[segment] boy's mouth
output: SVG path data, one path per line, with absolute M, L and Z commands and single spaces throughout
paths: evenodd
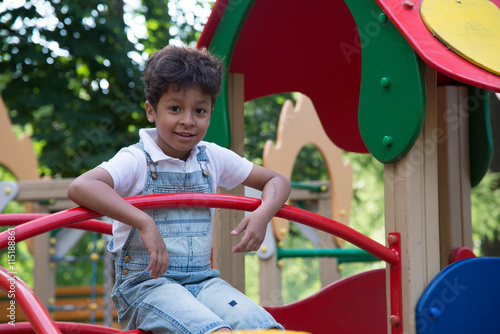
M 176 135 L 187 138 L 192 137 L 195 135 L 191 133 L 181 132 L 175 132 Z

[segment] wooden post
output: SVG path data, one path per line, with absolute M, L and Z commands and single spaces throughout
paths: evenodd
M 385 183 L 385 199 L 386 233 L 398 231 L 401 235 L 402 291 L 402 302 L 403 308 L 401 322 L 404 333 L 412 334 L 416 333 L 415 314 L 415 306 L 425 288 L 440 270 L 439 245 L 438 181 L 438 159 L 437 102 L 436 71 L 426 64 L 425 69 L 427 96 L 426 116 L 423 130 L 414 146 L 406 156 L 396 163 L 385 165 L 384 173 Z M 388 315 L 390 308 L 390 302 L 388 298 Z M 392 327 L 388 322 L 389 334 Z M 390 285 L 387 281 L 387 292 Z
M 440 131 L 439 150 L 439 208 L 440 230 L 440 245 L 441 267 L 445 268 L 451 249 L 459 247 L 473 247 L 471 217 L 471 191 L 469 149 L 468 87 L 461 86 L 446 86 L 438 88 L 438 126 Z
M 55 267 L 52 267 L 50 263 L 50 232 L 49 232 L 33 237 L 33 248 L 34 268 L 33 272 L 34 282 L 33 290 L 36 295 L 45 308 L 49 311 L 49 306 L 55 298 Z M 35 204 L 35 212 L 40 213 L 50 213 L 47 209 L 40 205 Z
M 245 265 L 243 253 L 236 254 L 232 254 L 231 250 L 233 246 L 237 244 L 240 238 L 232 237 L 230 233 L 239 223 L 244 218 L 244 212 L 233 210 L 224 210 L 216 209 L 214 220 L 214 232 L 213 255 L 212 259 L 213 263 L 213 267 L 221 270 L 221 277 L 237 289 L 244 293 L 245 287 Z M 244 155 L 244 86 L 244 78 L 242 74 L 238 74 L 230 73 L 228 83 L 228 104 L 230 112 L 231 144 L 231 149 L 235 152 L 242 156 Z M 218 189 L 218 193 L 244 196 L 244 186 L 239 186 L 230 191 L 223 189 Z

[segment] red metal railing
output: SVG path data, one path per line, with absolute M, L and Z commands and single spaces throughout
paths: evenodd
M 55 229 L 64 227 L 84 229 L 107 234 L 111 234 L 111 224 L 93 219 L 102 216 L 96 212 L 79 207 L 48 215 L 12 214 L 0 215 L 0 226 L 17 225 L 13 228 L 16 243 L 32 237 Z M 321 230 L 339 237 L 368 252 L 391 265 L 391 269 L 400 267 L 400 261 L 399 250 L 392 245 L 387 247 L 343 224 L 311 212 L 295 207 L 285 205 L 277 212 L 276 217 L 287 219 Z M 254 211 L 260 204 L 262 200 L 232 195 L 186 193 L 178 194 L 161 194 L 138 196 L 126 198 L 128 202 L 140 209 L 144 210 L 160 208 L 187 207 L 206 207 L 247 211 Z M 49 316 L 47 312 L 33 293 L 20 279 L 15 278 L 21 288 L 16 291 L 15 297 L 25 312 L 36 333 L 61 333 L 56 324 Z M 1 267 L 0 288 L 7 292 L 13 275 L 5 269 Z M 9 241 L 9 236 L 13 235 L 12 230 L 0 233 L 0 250 L 7 248 Z M 391 296 L 391 304 L 400 304 L 400 293 L 395 293 L 395 301 Z M 394 332 L 402 332 L 398 324 L 393 324 Z M 391 274 L 391 285 L 397 289 L 398 282 L 394 282 Z M 394 310 L 391 319 L 395 315 L 400 317 L 401 311 Z M 394 237 L 398 238 L 397 234 L 390 234 Z M 391 288 L 391 294 L 395 292 Z

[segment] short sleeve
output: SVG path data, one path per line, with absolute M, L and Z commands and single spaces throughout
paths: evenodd
M 105 169 L 109 173 L 113 180 L 114 186 L 114 190 L 122 197 L 141 195 L 143 189 L 146 176 L 146 160 L 143 153 L 138 149 L 134 147 L 128 147 L 122 149 L 110 160 L 101 164 L 98 167 Z
M 230 190 L 239 185 L 249 176 L 253 167 L 253 163 L 252 163 L 245 158 L 240 156 L 234 152 L 228 149 L 222 147 L 218 147 L 219 165 L 220 163 L 219 173 L 220 173 L 218 185 L 227 189 Z

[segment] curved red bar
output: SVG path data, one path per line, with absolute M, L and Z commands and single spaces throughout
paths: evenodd
M 103 221 L 91 219 L 69 225 L 67 228 L 79 229 L 89 231 L 111 235 L 112 233 L 112 224 Z M 49 216 L 49 214 L 2 214 L 0 217 L 0 226 L 15 226 L 20 225 L 33 220 Z
M 253 211 L 261 204 L 260 199 L 232 195 L 210 194 L 181 193 L 177 194 L 161 194 L 137 196 L 126 198 L 128 202 L 140 209 L 144 210 L 158 208 L 187 207 L 207 207 L 227 209 L 234 209 L 244 211 Z M 343 224 L 311 212 L 290 206 L 284 205 L 275 216 L 304 224 L 337 236 L 372 254 L 378 258 L 393 265 L 398 263 L 400 257 L 397 253 L 353 229 Z M 16 242 L 59 228 L 68 226 L 81 221 L 97 218 L 102 215 L 81 207 L 77 207 L 40 218 L 15 227 L 15 238 Z M 0 250 L 7 247 L 9 231 L 0 232 Z
M 19 304 L 29 320 L 30 320 L 32 326 L 38 334 L 50 334 L 61 333 L 61 332 L 50 317 L 47 311 L 29 287 L 19 278 L 15 276 L 4 268 L 0 266 L 0 288 L 8 294 L 14 293 L 11 300 L 15 300 Z M 15 289 L 11 289 L 11 286 L 14 281 Z
M 110 328 L 97 325 L 93 325 L 81 323 L 63 322 L 55 322 L 55 324 L 62 334 L 78 333 L 93 334 L 103 334 L 126 333 L 132 333 L 130 332 L 124 332 L 118 329 Z M 30 322 L 16 322 L 15 327 L 7 324 L 0 324 L 0 333 L 19 334 L 32 334 L 37 333 Z M 135 333 L 145 333 L 135 329 Z
M 150 333 L 138 329 L 127 331 L 122 331 L 118 329 L 82 323 L 64 322 L 54 322 L 60 331 L 64 334 L 84 333 L 87 334 L 112 334 L 116 333 L 127 334 L 146 334 Z M 16 322 L 16 326 L 12 326 L 8 324 L 0 324 L 0 333 L 19 334 L 32 334 L 36 333 L 32 326 L 30 322 Z

